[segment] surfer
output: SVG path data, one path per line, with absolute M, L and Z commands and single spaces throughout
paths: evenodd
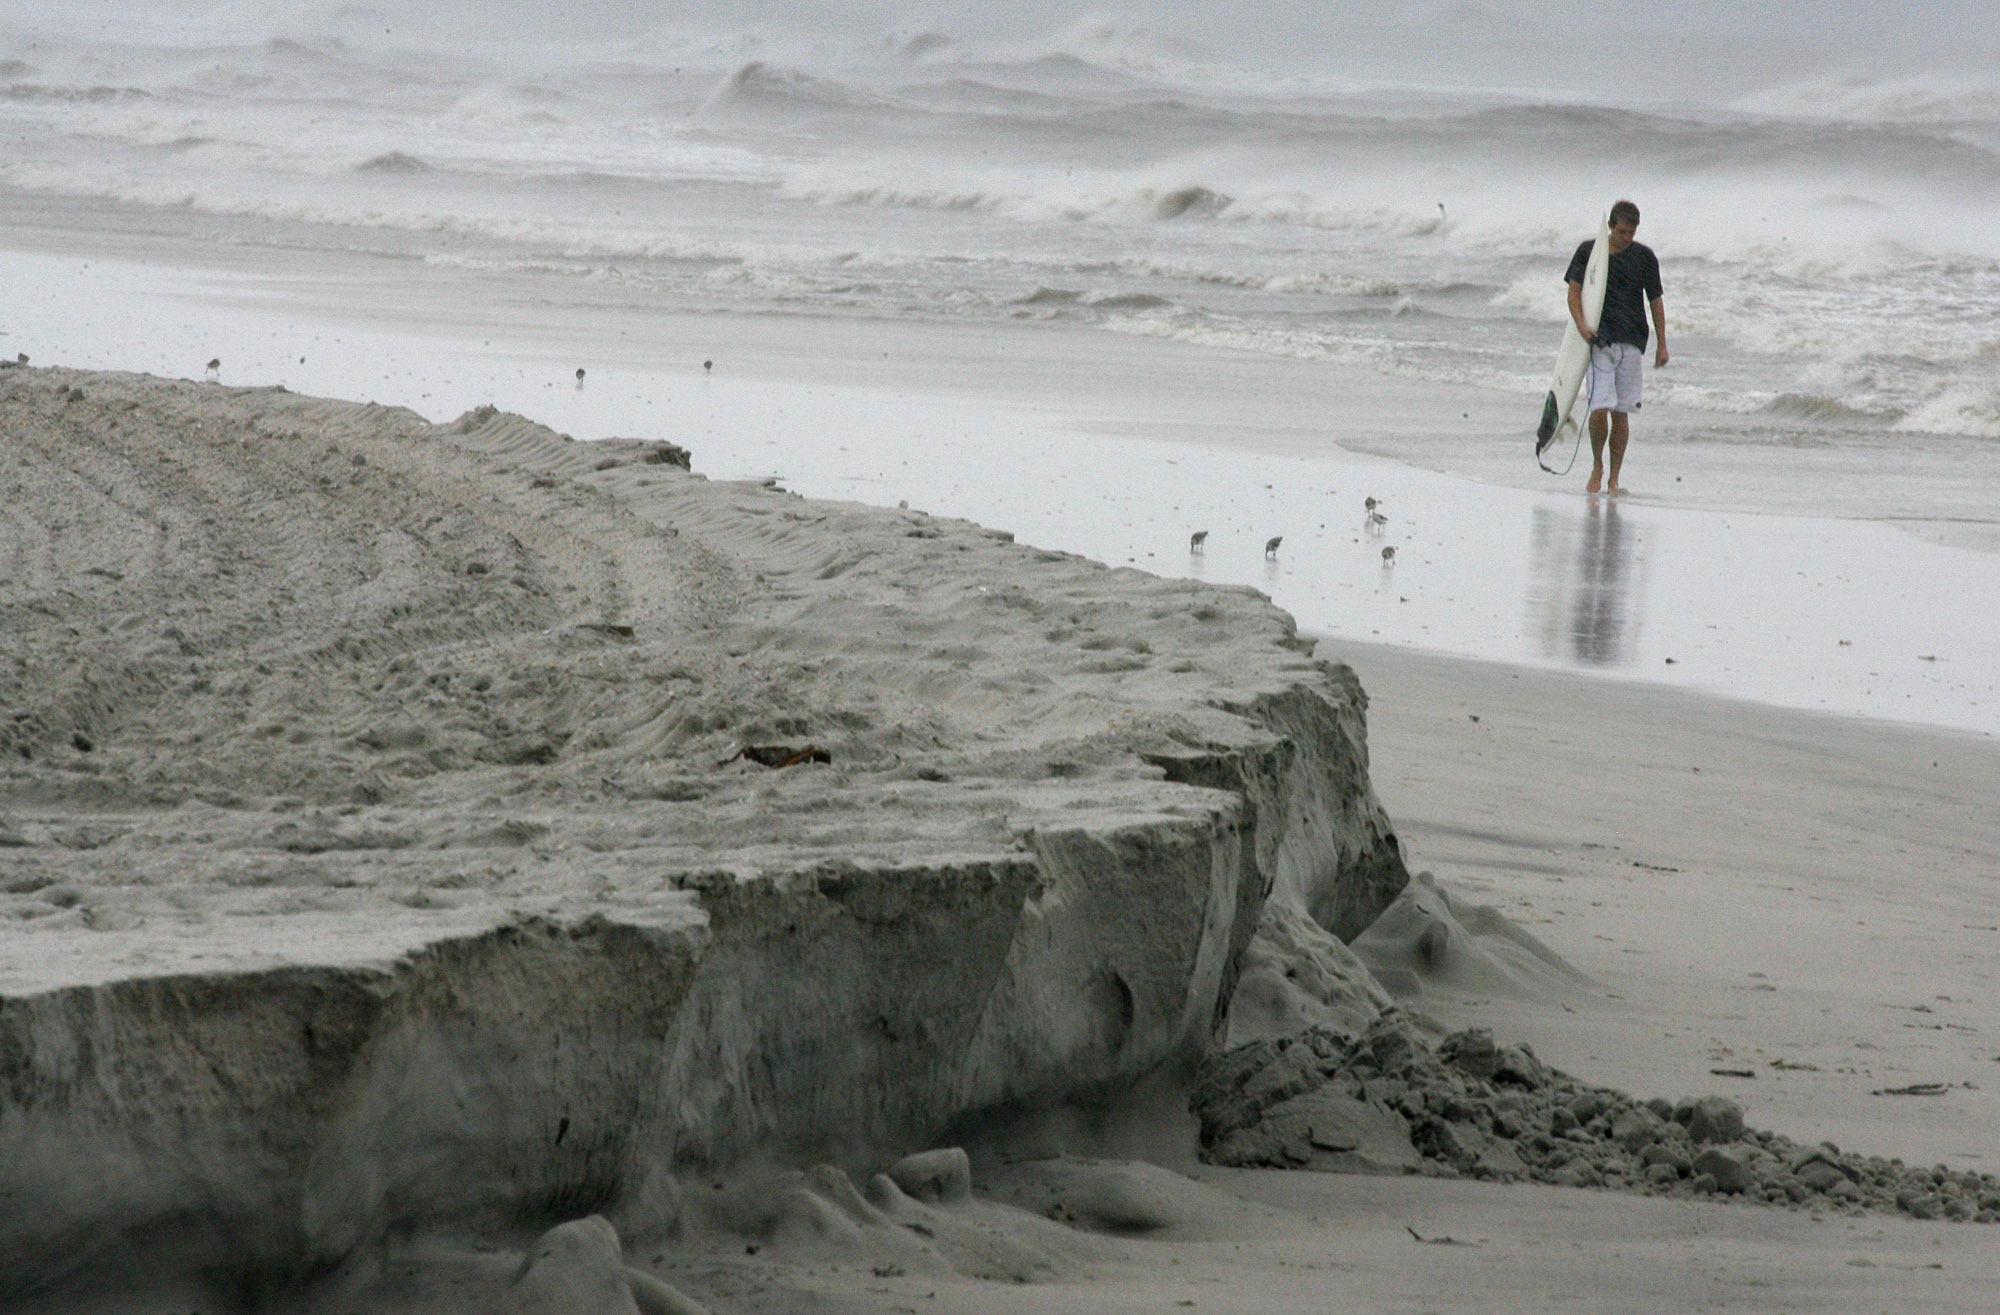
M 1654 368 L 1665 367 L 1669 359 L 1659 266 L 1654 251 L 1633 239 L 1641 217 L 1637 206 L 1627 199 L 1613 205 L 1609 218 L 1609 261 L 1603 308 L 1595 335 L 1587 326 L 1582 301 L 1584 275 L 1593 243 L 1585 240 L 1573 256 L 1566 275 L 1569 311 L 1578 331 L 1592 347 L 1585 385 L 1594 465 L 1586 491 L 1620 493 L 1619 476 L 1629 437 L 1629 416 L 1641 403 L 1641 360 L 1649 341 L 1648 309 L 1656 339 Z M 1608 482 L 1605 458 L 1609 447 Z

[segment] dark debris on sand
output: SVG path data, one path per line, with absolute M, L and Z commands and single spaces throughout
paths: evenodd
M 1526 1045 L 1498 1046 L 1485 1028 L 1456 1032 L 1434 1046 L 1404 1013 L 1390 1013 L 1356 1039 L 1323 1029 L 1244 1045 L 1209 1059 L 1200 1073 L 1191 1106 L 1200 1120 L 1203 1158 L 1218 1165 L 1418 1174 L 1606 1188 L 1680 1197 L 1726 1196 L 1753 1203 L 1845 1212 L 1898 1212 L 1918 1218 L 2000 1223 L 2000 1177 L 1843 1152 L 1830 1143 L 1807 1145 L 1744 1125 L 1741 1107 L 1722 1096 L 1646 1101 L 1584 1082 L 1542 1064 Z

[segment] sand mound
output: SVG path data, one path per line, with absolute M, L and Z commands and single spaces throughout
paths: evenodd
M 1499 910 L 1454 899 L 1430 872 L 1419 873 L 1373 924 L 1351 942 L 1351 951 L 1384 987 L 1401 999 L 1418 998 L 1428 989 L 1546 999 L 1593 986 L 1592 980 Z
M 1246 961 L 1302 964 L 1369 923 L 1405 882 L 1395 838 L 1367 786 L 1363 695 L 1349 670 L 1312 660 L 1286 617 L 1253 592 L 1162 580 L 1012 543 L 1006 534 L 913 512 L 809 502 L 773 487 L 705 481 L 666 443 L 582 444 L 491 410 L 443 427 L 391 409 L 132 377 L 16 369 L 0 385 L 10 459 L 0 550 L 0 1155 L 0 1269 L 31 1289 L 115 1273 L 293 1276 L 340 1263 L 377 1237 L 435 1229 L 502 1234 L 598 1212 L 635 1237 L 684 1224 L 694 1182 L 755 1158 L 860 1170 L 920 1147 L 977 1113 L 1097 1098 L 1206 1050 Z M 1266 907 L 1291 920 L 1265 938 Z

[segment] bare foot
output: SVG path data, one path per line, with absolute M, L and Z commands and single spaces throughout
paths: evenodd
M 1606 488 L 1605 492 L 1610 495 L 1614 496 L 1623 494 L 1626 490 L 1621 486 L 1613 482 Z
M 1600 491 L 1602 484 L 1602 470 L 1594 470 L 1586 484 L 1586 493 L 1596 493 Z

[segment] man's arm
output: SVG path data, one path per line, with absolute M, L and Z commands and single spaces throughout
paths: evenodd
M 1568 308 L 1573 322 L 1578 332 L 1587 343 L 1594 343 L 1594 332 L 1586 323 L 1582 305 L 1582 283 L 1570 280 L 1567 284 L 1568 294 Z
M 1666 323 L 1663 298 L 1655 297 L 1648 302 L 1654 328 L 1656 341 L 1655 368 L 1665 367 L 1669 360 Z M 1577 288 L 1572 284 L 1572 303 L 1577 301 Z

